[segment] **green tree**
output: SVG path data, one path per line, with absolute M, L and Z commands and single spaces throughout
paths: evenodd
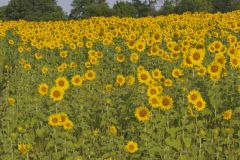
M 173 0 L 164 0 L 163 4 L 160 10 L 159 9 L 159 14 L 163 15 L 161 14 L 165 15 L 169 14 L 174 13 L 175 7 L 175 5 L 173 4 L 175 4 Z
M 175 9 L 177 13 L 181 13 L 189 11 L 191 12 L 195 12 L 206 11 L 211 12 L 213 8 L 212 9 L 212 5 L 210 1 L 208 0 L 181 0 L 177 5 Z
M 114 13 L 115 16 L 124 17 L 136 17 L 137 13 L 137 11 L 135 7 L 129 2 L 118 2 L 116 3 L 115 3 L 113 7 Z
M 72 9 L 70 14 L 69 17 L 70 18 L 76 19 L 81 18 L 87 18 L 93 16 L 111 16 L 113 14 L 111 9 L 109 7 L 105 0 L 74 0 L 71 5 L 72 5 L 73 9 Z
M 137 11 L 137 17 L 142 17 L 149 16 L 153 14 L 155 12 L 153 6 L 152 8 L 151 4 L 147 3 L 147 1 L 142 2 L 141 0 L 132 0 L 132 3 L 135 8 Z
M 5 15 L 6 19 L 10 19 L 15 20 L 19 19 L 32 20 L 56 20 L 63 19 L 64 17 L 64 13 L 61 7 L 57 5 L 57 4 L 56 0 L 11 0 L 8 5 L 5 11 Z
M 214 12 L 219 12 L 217 11 L 223 12 L 227 12 L 240 9 L 240 1 L 238 0 L 212 0 L 213 8 L 214 8 Z
M 4 6 L 0 7 L 0 19 L 4 19 L 5 17 L 5 11 L 7 7 L 8 6 Z

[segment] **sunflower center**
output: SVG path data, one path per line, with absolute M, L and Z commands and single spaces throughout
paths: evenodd
M 60 97 L 60 95 L 61 95 L 59 91 L 54 91 L 53 95 L 56 97 Z
M 156 98 L 154 98 L 151 100 L 153 104 L 157 104 L 157 102 L 158 102 Z
M 198 107 L 202 107 L 202 105 L 203 105 L 201 101 L 198 101 L 197 104 Z
M 193 59 L 195 60 L 199 60 L 200 58 L 200 54 L 197 52 L 196 51 L 193 55 Z
M 196 94 L 192 94 L 194 95 L 191 95 L 191 100 L 196 100 L 197 99 L 197 95 Z
M 170 104 L 170 101 L 169 100 L 165 98 L 166 99 L 163 99 L 162 103 L 165 107 L 166 106 Z
M 129 145 L 129 150 L 134 150 L 135 146 L 134 148 L 134 145 Z
M 58 123 L 58 119 L 57 118 L 53 118 L 52 121 L 54 123 Z
M 234 65 L 237 65 L 238 63 L 236 59 L 233 59 L 232 62 Z
M 141 110 L 139 114 L 141 117 L 145 117 L 147 115 L 147 111 L 144 109 L 142 110 Z
M 213 72 L 217 72 L 218 70 L 218 66 L 217 65 L 213 65 L 212 67 L 211 65 L 211 71 Z
M 58 86 L 64 86 L 65 82 L 64 84 L 64 81 L 60 80 L 58 84 L 60 85 Z
M 42 87 L 41 91 L 42 90 L 44 92 L 48 91 L 47 90 L 47 88 L 46 87 Z
M 142 74 L 141 77 L 142 80 L 147 80 L 147 76 L 148 77 L 146 74 Z
M 80 79 L 79 78 L 75 78 L 74 82 L 77 83 L 81 82 L 80 81 Z
M 150 95 L 151 94 L 153 95 L 157 93 L 155 89 L 151 89 L 150 91 Z

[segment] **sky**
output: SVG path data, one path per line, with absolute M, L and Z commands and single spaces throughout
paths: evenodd
M 71 9 L 71 4 L 73 0 L 57 0 L 59 5 L 62 7 L 65 12 L 70 13 Z M 7 5 L 10 0 L 0 0 L 0 6 Z M 113 7 L 113 4 L 117 1 L 115 0 L 107 0 L 107 1 L 111 7 L 112 5 Z

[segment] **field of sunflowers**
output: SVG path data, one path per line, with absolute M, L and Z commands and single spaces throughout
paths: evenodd
M 7 160 L 154 160 L 240 160 L 240 10 L 228 13 L 185 13 L 181 15 L 174 14 L 166 16 L 139 18 L 93 18 L 75 21 L 38 22 L 16 21 L 0 21 L 0 160 Z

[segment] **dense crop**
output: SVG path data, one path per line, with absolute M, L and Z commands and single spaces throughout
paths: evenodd
M 126 160 L 159 160 L 192 159 L 196 160 L 225 159 L 234 160 L 240 159 L 240 33 L 240 11 L 223 14 L 219 13 L 213 14 L 201 13 L 142 18 L 138 19 L 130 18 L 92 18 L 87 20 L 73 21 L 41 22 L 12 21 L 0 22 L 0 120 L 0 159 L 4 160 L 15 159 L 40 159 L 45 160 L 54 159 Z

